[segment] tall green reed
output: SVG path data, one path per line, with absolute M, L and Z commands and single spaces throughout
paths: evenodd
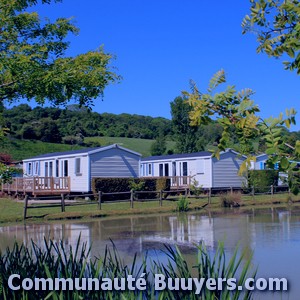
M 252 292 L 220 290 L 211 291 L 204 288 L 198 296 L 194 291 L 173 291 L 166 289 L 162 291 L 155 291 L 153 279 L 156 274 L 162 274 L 169 278 L 222 278 L 238 277 L 238 284 L 242 286 L 247 277 L 255 277 L 255 272 L 251 274 L 251 258 L 244 260 L 244 254 L 238 254 L 238 249 L 234 252 L 230 260 L 226 263 L 224 245 L 220 243 L 214 255 L 210 254 L 203 245 L 198 246 L 198 251 L 195 265 L 190 266 L 181 252 L 177 247 L 165 246 L 165 254 L 168 259 L 167 264 L 148 258 L 146 254 L 139 263 L 135 254 L 130 265 L 125 265 L 113 242 L 111 247 L 107 247 L 103 256 L 91 259 L 91 248 L 87 248 L 87 243 L 81 243 L 80 236 L 75 247 L 65 247 L 63 241 L 57 242 L 44 240 L 43 248 L 32 242 L 30 248 L 22 244 L 15 243 L 12 249 L 7 248 L 5 252 L 0 254 L 0 299 L 20 299 L 24 300 L 37 299 L 69 300 L 80 299 L 142 299 L 217 299 L 252 299 Z M 143 273 L 147 284 L 147 290 L 103 291 L 105 290 L 75 291 L 50 291 L 22 290 L 14 291 L 8 288 L 8 279 L 11 274 L 19 274 L 21 278 L 53 278 L 80 278 L 96 278 L 100 280 L 106 278 L 126 278 L 130 275 L 138 279 Z

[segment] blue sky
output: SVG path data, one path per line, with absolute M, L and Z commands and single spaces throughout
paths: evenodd
M 257 54 L 255 36 L 251 34 L 242 35 L 241 23 L 244 16 L 249 10 L 249 1 L 245 0 L 218 1 L 199 0 L 93 0 L 64 0 L 63 3 L 39 6 L 35 9 L 43 15 L 51 18 L 62 17 L 74 17 L 76 24 L 80 29 L 79 36 L 70 37 L 71 44 L 67 55 L 74 55 L 98 48 L 102 44 L 105 51 L 117 55 L 113 64 L 123 79 L 120 83 L 109 86 L 105 91 L 104 101 L 96 101 L 94 110 L 100 113 L 105 112 L 118 114 L 125 113 L 165 117 L 170 119 L 170 102 L 184 90 L 189 90 L 189 79 L 194 80 L 201 91 L 205 91 L 212 74 L 221 69 L 225 69 L 228 84 L 236 85 L 237 89 L 250 88 L 257 92 L 253 98 L 260 108 L 263 117 L 276 116 L 287 108 L 293 107 L 299 112 L 299 76 L 292 72 L 284 70 L 281 59 L 270 58 L 264 54 Z M 300 130 L 300 118 L 297 114 L 298 125 L 293 130 Z

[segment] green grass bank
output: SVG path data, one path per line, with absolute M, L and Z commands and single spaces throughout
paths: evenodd
M 130 208 L 130 202 L 103 203 L 100 211 L 96 202 L 93 204 L 85 204 L 81 201 L 80 205 L 66 206 L 66 212 L 61 212 L 61 207 L 52 207 L 28 209 L 26 222 L 45 222 L 59 220 L 86 219 L 130 215 L 169 213 L 177 211 L 177 200 L 163 200 L 162 206 L 159 205 L 159 201 L 147 201 L 144 202 L 134 201 L 134 208 Z M 188 211 L 197 211 L 205 214 L 210 213 L 221 214 L 231 209 L 236 213 L 243 213 L 249 211 L 254 208 L 268 209 L 272 207 L 295 207 L 300 206 L 300 196 L 291 196 L 287 194 L 247 196 L 242 196 L 240 207 L 232 208 L 224 208 L 221 204 L 222 200 L 219 196 L 211 198 L 211 203 L 208 204 L 208 198 L 203 198 L 199 199 L 193 198 L 188 198 Z M 4 198 L 0 198 L 0 224 L 17 223 L 23 222 L 24 202 L 12 199 Z

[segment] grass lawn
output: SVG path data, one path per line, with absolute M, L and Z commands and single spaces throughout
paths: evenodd
M 55 220 L 71 219 L 94 218 L 111 216 L 115 216 L 135 214 L 155 214 L 171 212 L 175 212 L 177 207 L 177 201 L 164 200 L 161 208 L 158 201 L 134 202 L 134 208 L 130 208 L 130 202 L 107 203 L 103 203 L 101 211 L 98 207 L 97 203 L 93 204 L 86 204 L 70 206 L 66 206 L 66 211 L 62 213 L 60 207 L 52 207 L 28 209 L 27 214 L 29 222 L 34 221 L 41 222 Z M 254 197 L 248 196 L 243 196 L 239 208 L 232 208 L 236 212 L 243 212 L 253 208 L 268 208 L 275 206 L 287 207 L 292 205 L 297 207 L 300 197 L 292 197 L 293 202 L 288 201 L 288 194 L 279 194 L 277 195 L 258 195 Z M 0 198 L 0 224 L 8 223 L 23 222 L 23 210 L 24 204 L 11 199 Z M 219 197 L 213 197 L 208 205 L 208 199 L 205 197 L 201 199 L 189 198 L 189 209 L 201 211 L 204 213 L 212 212 L 217 214 L 224 213 L 224 208 L 220 206 L 221 201 Z

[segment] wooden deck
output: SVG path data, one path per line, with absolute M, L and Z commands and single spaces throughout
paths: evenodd
M 58 195 L 62 193 L 70 193 L 70 177 L 25 177 L 21 178 L 13 178 L 13 182 L 10 184 L 2 184 L 2 191 L 9 194 L 31 194 L 35 196 L 38 195 Z
M 170 176 L 166 178 L 169 178 L 171 182 L 171 189 L 176 189 L 189 188 L 191 183 L 191 176 Z
M 195 177 L 193 176 L 165 176 L 162 178 L 170 179 L 170 188 L 175 190 L 178 189 L 189 189 L 192 182 L 192 177 Z M 145 176 L 140 178 L 146 178 L 144 179 L 150 178 L 160 178 L 159 176 L 155 176 L 151 177 L 150 177 Z

